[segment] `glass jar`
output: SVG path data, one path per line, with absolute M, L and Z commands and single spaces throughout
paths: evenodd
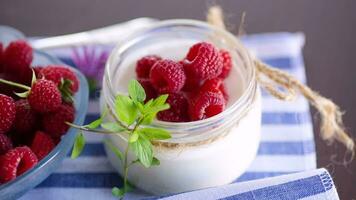
M 152 126 L 163 128 L 171 132 L 172 138 L 168 140 L 155 142 L 154 149 L 154 156 L 160 160 L 160 165 L 146 168 L 140 165 L 135 165 L 130 168 L 128 180 L 137 187 L 147 192 L 160 195 L 171 193 L 176 193 L 227 184 L 237 179 L 247 168 L 255 158 L 260 140 L 261 114 L 261 94 L 256 80 L 254 64 L 247 51 L 233 35 L 226 31 L 213 27 L 206 23 L 192 20 L 167 20 L 133 36 L 123 44 L 119 44 L 112 52 L 106 65 L 101 100 L 101 105 L 108 105 L 109 109 L 113 109 L 115 96 L 120 93 L 127 94 L 127 86 L 130 79 L 135 79 L 135 62 L 144 55 L 155 54 L 169 59 L 178 60 L 183 59 L 191 46 L 198 42 L 204 41 L 212 43 L 219 48 L 228 50 L 232 56 L 233 68 L 230 75 L 225 82 L 230 99 L 226 109 L 221 113 L 210 118 L 198 121 L 178 123 L 166 122 L 156 120 Z M 126 147 L 128 139 L 123 136 L 111 135 L 108 139 L 123 152 Z M 122 167 L 119 159 L 106 147 L 108 157 L 113 166 L 122 174 Z M 134 152 L 129 152 L 129 160 L 135 160 Z

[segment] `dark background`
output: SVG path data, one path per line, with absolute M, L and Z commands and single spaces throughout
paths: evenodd
M 335 101 L 343 109 L 347 111 L 344 117 L 346 127 L 355 137 L 356 129 L 356 88 L 356 0 L 299 0 L 295 1 L 277 0 L 226 0 L 216 1 L 194 0 L 81 0 L 40 1 L 36 0 L 26 1 L 20 0 L 0 0 L 0 23 L 15 27 L 29 36 L 66 34 L 100 27 L 128 20 L 133 18 L 147 16 L 161 19 L 178 18 L 190 18 L 204 20 L 207 8 L 214 3 L 220 4 L 225 10 L 230 29 L 236 32 L 238 22 L 242 11 L 247 11 L 246 24 L 247 33 L 286 31 L 294 32 L 301 31 L 306 34 L 306 45 L 304 51 L 308 82 L 311 87 Z M 346 168 L 332 163 L 330 157 L 337 152 L 341 160 L 345 149 L 340 145 L 327 145 L 316 135 L 318 167 L 327 167 L 334 178 L 341 199 L 349 199 L 356 198 L 356 161 Z M 317 127 L 318 121 L 315 116 L 315 133 L 320 133 Z

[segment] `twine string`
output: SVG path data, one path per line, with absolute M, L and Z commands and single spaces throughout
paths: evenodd
M 317 111 L 320 115 L 321 122 L 320 125 L 320 132 L 322 139 L 331 142 L 336 140 L 343 144 L 351 155 L 349 161 L 352 161 L 355 153 L 355 145 L 353 140 L 346 132 L 344 128 L 342 117 L 343 114 L 338 105 L 337 105 L 331 100 L 321 95 L 307 86 L 291 75 L 285 72 L 268 65 L 255 58 L 254 65 L 255 63 L 257 82 L 273 96 L 281 100 L 291 100 L 295 99 L 297 94 L 302 94 Z M 210 24 L 226 30 L 222 10 L 219 6 L 212 6 L 209 10 L 207 16 L 207 20 Z M 283 91 L 279 89 L 283 87 Z

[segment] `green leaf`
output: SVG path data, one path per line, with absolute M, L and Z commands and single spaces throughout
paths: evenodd
M 142 165 L 147 168 L 150 167 L 153 159 L 153 152 L 152 145 L 149 140 L 145 137 L 140 135 L 135 143 L 130 143 L 131 147 L 133 150 L 136 156 L 139 160 Z
M 131 134 L 129 138 L 129 143 L 133 143 L 137 141 L 139 136 L 140 135 L 136 132 L 135 132 Z
M 123 95 L 119 95 L 116 97 L 115 104 L 115 109 L 116 113 L 120 120 L 124 122 L 128 125 L 131 125 L 136 119 L 138 114 L 138 110 L 133 101 L 128 97 Z
M 124 188 L 113 187 L 112 190 L 112 195 L 116 197 L 121 198 L 125 195 L 126 192 Z
M 101 126 L 103 129 L 116 133 L 123 132 L 121 131 L 127 130 L 123 127 L 122 127 L 116 123 L 112 122 L 108 122 L 106 123 L 102 123 Z
M 98 128 L 102 122 L 103 120 L 101 117 L 84 126 L 85 128 L 94 129 Z
M 81 153 L 84 148 L 85 144 L 85 139 L 83 133 L 80 131 L 78 135 L 77 133 L 74 144 L 72 151 L 71 158 L 74 159 L 78 157 Z
M 148 139 L 153 140 L 163 140 L 171 138 L 171 136 L 169 132 L 163 129 L 153 128 L 143 128 L 139 130 L 139 133 L 144 134 Z
M 141 124 L 146 125 L 152 124 L 152 123 L 155 118 L 157 113 L 149 113 L 151 114 L 146 114 L 144 117 L 144 118 L 141 123 Z
M 165 95 L 161 95 L 154 100 L 152 104 L 152 106 L 157 106 L 162 105 L 166 103 L 166 99 L 167 100 L 169 95 L 167 94 L 163 94 Z
M 160 165 L 160 161 L 155 157 L 154 156 L 151 164 L 151 166 L 156 166 Z
M 128 90 L 129 94 L 133 101 L 142 102 L 145 100 L 146 96 L 144 88 L 141 85 L 137 80 L 133 79 L 129 82 Z
M 110 140 L 106 140 L 104 141 L 105 143 L 109 148 L 116 156 L 117 157 L 122 161 L 123 161 L 123 155 L 121 151 L 114 145 L 112 143 Z
M 72 84 L 73 84 L 72 80 L 68 79 L 61 78 L 61 82 L 58 88 L 61 94 L 63 100 L 68 103 L 72 103 L 74 100 L 73 93 L 71 89 Z
M 161 111 L 162 111 L 166 110 L 170 108 L 170 105 L 168 104 L 164 104 L 162 105 L 153 106 L 147 111 L 146 111 L 147 113 L 145 114 L 157 113 Z
M 106 107 L 105 109 L 101 116 L 99 116 L 101 117 L 84 126 L 86 128 L 91 129 L 95 129 L 99 127 L 103 121 L 104 118 L 106 117 L 108 110 Z
M 22 98 L 27 98 L 29 96 L 30 92 L 31 91 L 25 91 L 27 92 L 17 93 L 15 91 L 15 95 L 16 95 Z
M 32 69 L 32 75 L 31 86 L 33 86 L 33 85 L 36 81 L 37 79 L 34 69 Z

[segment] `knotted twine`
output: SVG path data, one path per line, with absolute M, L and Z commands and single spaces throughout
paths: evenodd
M 321 95 L 307 86 L 291 75 L 285 72 L 275 68 L 263 62 L 256 58 L 254 58 L 254 63 L 256 71 L 256 76 L 260 86 L 261 86 L 273 96 L 280 100 L 289 101 L 295 99 L 297 94 L 303 95 L 308 101 L 318 112 L 321 120 L 320 125 L 320 134 L 322 139 L 331 143 L 336 140 L 343 144 L 351 155 L 350 161 L 353 159 L 355 151 L 355 145 L 353 140 L 345 131 L 342 118 L 343 113 L 338 106 L 331 100 Z M 226 30 L 222 10 L 219 6 L 213 6 L 208 10 L 207 19 L 208 23 L 219 28 Z M 240 26 L 240 33 L 243 23 L 243 16 Z M 278 88 L 282 87 L 283 91 Z

